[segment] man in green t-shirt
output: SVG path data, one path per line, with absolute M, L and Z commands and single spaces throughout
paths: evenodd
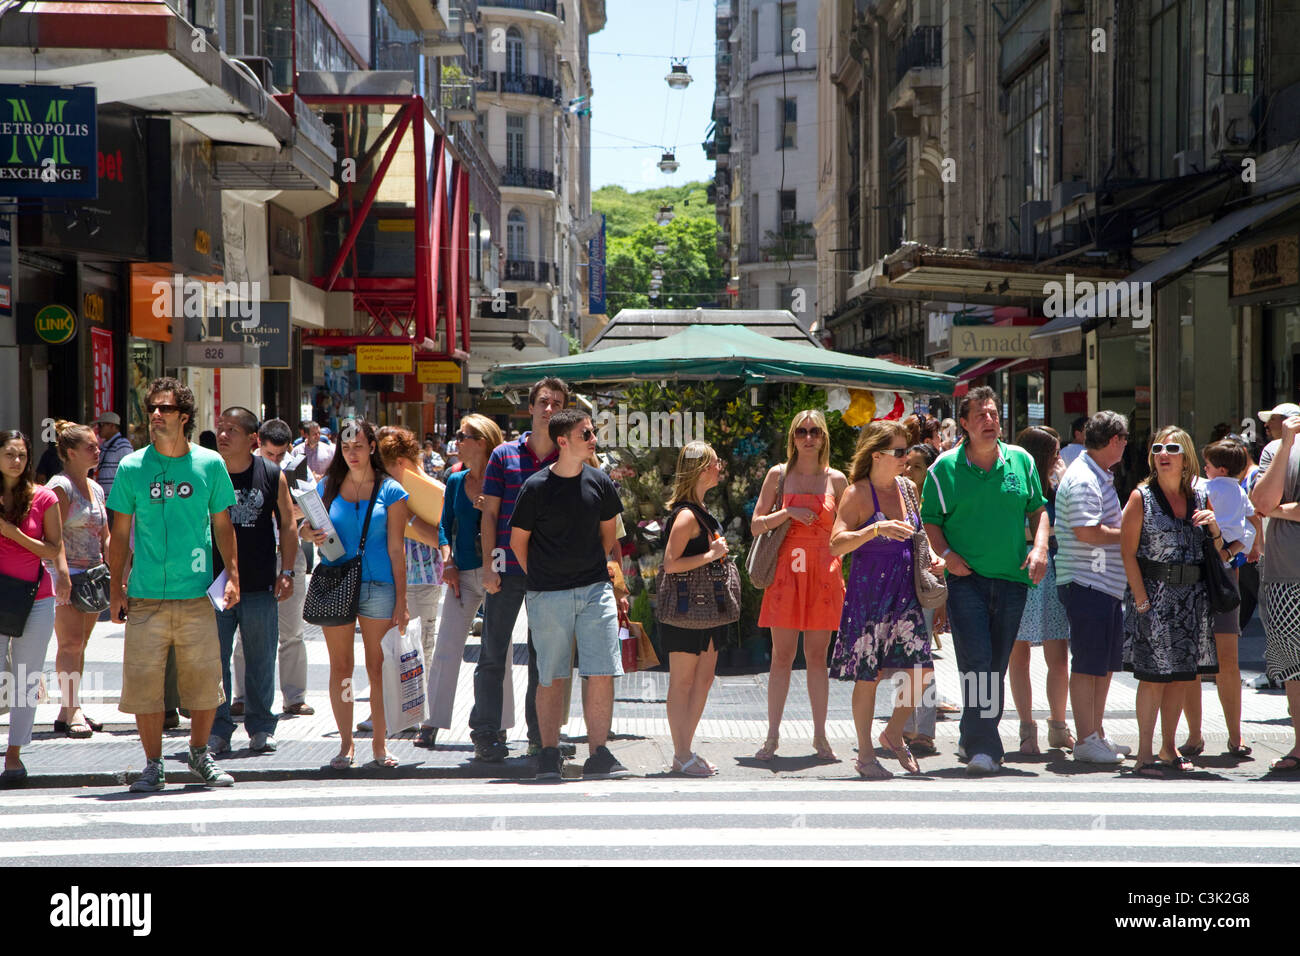
M 193 392 L 174 378 L 159 378 L 150 383 L 146 399 L 151 443 L 121 460 L 107 505 L 114 513 L 109 557 L 113 621 L 126 624 L 120 711 L 134 714 L 147 762 L 143 775 L 130 786 L 136 793 L 163 790 L 165 783 L 161 752 L 164 715 L 164 685 L 168 652 L 174 649 L 181 703 L 191 714 L 190 768 L 207 786 L 230 786 L 234 778 L 218 768 L 206 745 L 217 708 L 223 699 L 220 645 L 214 610 L 206 592 L 213 582 L 212 546 L 214 534 L 227 574 L 222 600 L 227 608 L 239 602 L 239 580 L 234 528 L 227 510 L 236 501 L 233 486 L 221 456 L 188 441 L 194 427 L 195 407 Z M 128 587 L 123 587 L 134 522 L 134 553 Z
M 947 562 L 948 612 L 963 688 L 963 712 L 960 724 L 959 756 L 969 756 L 967 771 L 972 775 L 997 773 L 1004 752 L 998 731 L 1003 709 L 1005 673 L 1018 631 L 1030 583 L 1038 585 L 1046 574 L 1050 531 L 1041 484 L 1033 458 L 1024 449 L 1001 442 L 997 399 L 991 388 L 973 388 L 962 400 L 958 412 L 965 438 L 957 447 L 941 455 L 928 472 L 922 497 L 922 516 L 932 549 Z M 1034 545 L 1026 555 L 1025 519 L 1034 530 Z

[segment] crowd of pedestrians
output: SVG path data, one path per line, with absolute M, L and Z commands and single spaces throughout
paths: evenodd
M 451 722 L 465 642 L 482 621 L 470 727 L 476 761 L 502 762 L 515 714 L 512 637 L 520 608 L 528 607 L 526 735 L 539 780 L 559 780 L 575 746 L 562 738 L 575 670 L 580 679 L 587 748 L 582 775 L 599 780 L 629 773 L 608 746 L 629 605 L 615 588 L 622 530 L 620 490 L 596 452 L 596 428 L 560 379 L 543 378 L 528 393 L 529 430 L 508 439 L 489 417 L 465 414 L 452 443 L 352 417 L 332 435 L 310 420 L 298 429 L 237 406 L 222 410 L 207 445 L 194 443 L 195 397 L 179 380 L 161 377 L 147 387 L 148 444 L 134 451 L 112 412 L 90 426 L 56 422 L 53 453 L 34 466 L 30 439 L 15 430 L 0 433 L 0 623 L 11 716 L 2 784 L 22 785 L 42 670 L 53 636 L 61 704 L 53 731 L 83 739 L 103 729 L 80 705 L 86 646 L 99 619 L 126 625 L 119 710 L 134 715 L 146 764 L 132 791 L 163 790 L 162 734 L 176 705 L 190 717 L 189 768 L 209 787 L 234 783 L 214 758 L 231 750 L 241 717 L 251 754 L 274 752 L 280 715 L 310 715 L 304 617 L 332 607 L 322 628 L 329 659 L 328 693 L 340 747 L 330 766 L 341 773 L 355 765 L 354 731 L 371 734 L 372 767 L 393 768 L 383 697 L 383 636 L 418 623 L 429 707 L 416 744 L 431 749 Z M 830 680 L 851 681 L 858 775 L 871 781 L 891 778 L 878 753 L 917 774 L 918 758 L 935 754 L 934 720 L 943 708 L 961 713 L 957 755 L 972 776 L 998 773 L 1004 757 L 1000 728 L 1009 690 L 1022 754 L 1041 752 L 1029 674 L 1036 646 L 1045 656 L 1047 745 L 1092 765 L 1131 765 L 1134 776 L 1164 778 L 1204 751 L 1202 682 L 1216 682 L 1232 757 L 1245 760 L 1238 641 L 1257 597 L 1267 637 L 1267 674 L 1284 684 L 1291 713 L 1300 715 L 1300 408 L 1287 404 L 1261 413 L 1271 439 L 1255 464 L 1248 442 L 1225 431 L 1199 453 L 1181 427 L 1159 428 L 1147 451 L 1149 475 L 1122 502 L 1113 470 L 1128 456 L 1129 421 L 1111 410 L 1073 420 L 1067 444 L 1050 426 L 1032 426 L 1005 442 L 995 393 L 976 387 L 961 397 L 956 418 L 873 422 L 863 427 L 843 473 L 831 459 L 831 430 L 822 411 L 802 409 L 789 421 L 784 461 L 769 468 L 754 505 L 749 530 L 770 561 L 757 622 L 772 634 L 767 735 L 754 758 L 774 760 L 801 634 L 816 761 L 839 761 L 826 734 Z M 706 778 L 718 768 L 693 748 L 722 649 L 734 645 L 741 603 L 736 558 L 707 500 L 727 466 L 708 442 L 692 441 L 679 451 L 663 526 L 655 640 L 668 665 L 672 772 Z M 1115 673 L 1137 680 L 1137 748 L 1112 742 L 1103 721 Z M 933 659 L 947 628 L 961 683 L 960 706 L 936 700 Z M 353 676 L 358 629 L 372 705 L 355 726 Z M 335 536 L 309 522 L 292 492 L 315 485 Z M 872 737 L 879 684 L 897 682 L 896 697 L 876 741 Z M 1272 770 L 1300 771 L 1300 737 Z

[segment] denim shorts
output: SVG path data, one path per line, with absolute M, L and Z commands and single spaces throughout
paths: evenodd
M 396 605 L 396 589 L 393 583 L 363 580 L 360 585 L 359 616 L 385 620 L 392 618 Z
M 611 583 L 607 581 L 576 588 L 557 591 L 526 591 L 528 621 L 536 654 L 539 684 L 549 687 L 555 680 L 567 679 L 572 672 L 575 643 L 577 647 L 581 677 L 623 675 L 621 649 L 618 633 L 617 608 Z

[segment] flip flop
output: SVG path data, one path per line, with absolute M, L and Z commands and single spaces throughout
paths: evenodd
M 712 776 L 713 772 L 704 764 L 696 754 L 692 754 L 686 761 L 681 761 L 674 757 L 672 771 L 692 777 L 705 777 Z
M 899 762 L 901 767 L 908 773 L 919 773 L 919 765 L 906 743 L 899 745 L 890 741 L 883 731 L 878 738 L 883 750 L 890 751 Z
M 1183 756 L 1188 758 L 1198 756 L 1202 754 L 1205 748 L 1205 742 L 1203 738 L 1199 745 L 1194 746 L 1186 744 L 1178 748 L 1178 752 Z
M 1269 768 L 1270 772 L 1294 772 L 1300 769 L 1300 755 L 1292 754 L 1288 754 L 1271 763 Z
M 399 760 L 390 754 L 386 754 L 383 758 L 376 758 L 364 766 L 368 769 L 392 769 L 399 766 Z
M 1161 764 L 1157 761 L 1152 762 L 1135 764 L 1131 769 L 1131 775 L 1135 777 L 1142 777 L 1152 779 L 1166 779 Z
M 354 756 L 341 754 L 331 759 L 329 765 L 332 770 L 339 771 L 344 771 L 350 769 L 354 766 Z
M 1194 769 L 1194 764 L 1184 756 L 1180 755 L 1168 760 L 1158 761 L 1169 769 L 1181 772 L 1187 772 Z
M 1251 756 L 1252 752 L 1252 748 L 1248 746 L 1240 744 L 1235 746 L 1229 741 L 1227 748 L 1227 752 L 1232 756 L 1239 758 L 1245 758 Z

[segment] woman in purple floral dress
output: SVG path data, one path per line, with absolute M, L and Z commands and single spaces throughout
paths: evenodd
M 858 741 L 857 771 L 865 779 L 884 779 L 893 775 L 874 758 L 871 733 L 878 679 L 902 671 L 908 673 L 899 701 L 879 740 L 883 750 L 892 752 L 909 773 L 920 769 L 902 737 L 903 726 L 919 701 L 927 671 L 933 670 L 930 637 L 914 587 L 912 535 L 921 528 L 917 489 L 903 474 L 907 445 L 906 429 L 893 421 L 872 422 L 862 432 L 851 466 L 848 489 L 842 499 L 830 541 L 833 555 L 854 553 L 837 641 L 833 653 L 830 672 L 834 678 L 855 681 L 852 706 Z M 941 574 L 944 562 L 936 558 L 931 569 Z

